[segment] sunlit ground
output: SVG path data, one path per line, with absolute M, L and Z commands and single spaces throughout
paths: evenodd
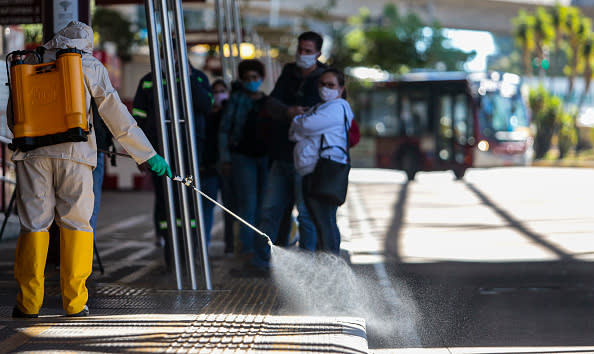
M 29 348 L 43 348 L 43 353 L 62 352 L 66 348 L 72 352 L 245 352 L 308 351 L 336 351 L 339 344 L 356 351 L 364 351 L 367 345 L 364 334 L 365 326 L 362 319 L 345 317 L 299 316 L 300 317 L 235 314 L 168 314 L 100 315 L 68 320 L 62 316 L 40 316 L 39 320 L 25 322 L 22 327 L 12 327 L 16 333 L 3 341 L 2 352 L 9 352 L 26 343 Z M 18 351 L 23 354 L 29 351 Z
M 403 172 L 372 169 L 353 169 L 350 178 L 352 183 L 349 189 L 349 205 L 339 209 L 338 219 L 341 231 L 347 240 L 343 245 L 350 250 L 352 264 L 373 266 L 381 283 L 382 279 L 381 268 L 394 264 L 392 259 L 384 266 L 386 247 L 398 257 L 398 263 L 417 263 L 468 262 L 469 266 L 482 263 L 548 262 L 565 261 L 594 261 L 594 213 L 590 205 L 594 200 L 594 189 L 589 187 L 594 177 L 594 170 L 535 168 L 505 168 L 501 169 L 471 169 L 462 181 L 455 181 L 452 172 L 418 173 L 416 181 L 408 183 Z M 405 348 L 373 349 L 371 353 L 471 353 L 594 353 L 594 346 L 513 346 L 513 339 L 500 346 L 429 347 L 409 346 Z M 535 345 L 542 338 L 534 337 Z M 473 343 L 473 338 L 468 338 L 466 343 Z M 488 301 L 497 301 L 495 296 Z
M 347 243 L 354 263 L 374 263 L 383 260 L 386 234 L 379 238 L 377 234 L 385 234 L 396 213 L 394 206 L 398 201 L 402 188 L 407 188 L 403 216 L 395 246 L 400 260 L 407 263 L 420 263 L 449 261 L 476 262 L 557 261 L 564 259 L 594 261 L 594 219 L 589 206 L 589 197 L 593 192 L 571 190 L 571 181 L 566 181 L 561 191 L 546 183 L 547 179 L 561 181 L 564 171 L 553 171 L 543 176 L 540 169 L 529 170 L 528 176 L 518 177 L 514 169 L 504 170 L 470 170 L 463 182 L 454 182 L 451 172 L 418 173 L 416 181 L 407 184 L 404 174 L 399 171 L 367 169 L 354 169 L 351 174 L 351 180 L 355 185 L 349 189 L 349 198 L 358 198 L 357 182 L 396 184 L 393 193 L 376 196 L 385 200 L 377 203 L 385 207 L 374 209 L 372 214 L 361 220 L 358 227 L 369 230 L 364 236 Z M 339 209 L 339 213 L 362 213 L 354 206 L 348 211 Z M 491 175 L 495 176 L 488 188 L 484 186 L 484 180 Z M 350 231 L 343 218 L 341 228 Z

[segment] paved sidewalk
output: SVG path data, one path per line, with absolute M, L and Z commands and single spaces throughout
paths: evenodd
M 217 213 L 210 255 L 213 291 L 176 290 L 174 274 L 167 272 L 163 259 L 163 249 L 156 246 L 152 224 L 152 192 L 106 192 L 103 196 L 97 235 L 97 245 L 105 271 L 101 275 L 96 262 L 93 274 L 88 282 L 91 316 L 84 318 L 65 318 L 61 308 L 59 292 L 59 272 L 55 265 L 49 264 L 46 270 L 46 292 L 44 305 L 37 320 L 14 320 L 10 317 L 16 293 L 16 287 L 12 269 L 16 240 L 10 237 L 3 239 L 0 248 L 0 352 L 256 352 L 314 352 L 367 353 L 366 326 L 364 319 L 351 317 L 300 316 L 282 296 L 274 278 L 234 278 L 229 275 L 230 268 L 237 266 L 234 258 L 223 255 L 221 214 Z

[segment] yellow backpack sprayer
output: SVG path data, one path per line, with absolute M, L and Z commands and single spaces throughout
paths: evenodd
M 7 71 L 9 75 L 9 83 L 14 124 L 12 128 L 14 137 L 11 148 L 27 151 L 43 146 L 67 142 L 87 141 L 89 132 L 89 125 L 86 112 L 85 89 L 83 78 L 81 57 L 82 51 L 75 49 L 63 49 L 56 52 L 56 61 L 42 63 L 41 55 L 35 51 L 15 51 L 8 54 L 6 59 Z M 31 55 L 35 57 L 37 64 L 27 64 Z

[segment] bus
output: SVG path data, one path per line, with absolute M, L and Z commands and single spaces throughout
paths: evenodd
M 457 179 L 461 179 L 469 167 L 487 167 L 530 164 L 533 156 L 530 120 L 521 91 L 520 77 L 514 74 L 504 73 L 421 72 L 403 75 L 396 80 L 376 82 L 369 87 L 358 90 L 353 101 L 362 136 L 372 140 L 376 167 L 404 170 L 409 180 L 413 180 L 418 171 L 452 171 Z

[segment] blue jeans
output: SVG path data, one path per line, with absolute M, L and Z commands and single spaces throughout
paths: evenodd
M 273 162 L 268 175 L 268 179 L 264 194 L 261 217 L 259 223 L 260 230 L 269 235 L 274 244 L 280 236 L 278 234 L 283 217 L 286 210 L 296 204 L 298 212 L 299 232 L 299 242 L 300 248 L 311 251 L 316 251 L 316 231 L 302 197 L 301 177 L 295 170 L 293 163 L 279 160 Z M 270 255 L 270 248 L 264 243 L 257 248 L 257 260 L 259 266 L 268 266 Z
M 207 247 L 209 246 L 211 238 L 211 232 L 213 224 L 213 217 L 215 204 L 202 196 L 202 208 L 203 216 L 204 236 L 207 243 Z M 210 197 L 216 201 L 219 187 L 219 177 L 216 175 L 204 175 L 200 177 L 200 186 L 203 192 Z
M 102 185 L 104 177 L 105 164 L 104 153 L 99 151 L 97 154 L 97 165 L 92 173 L 93 179 L 94 205 L 93 212 L 90 221 L 91 226 L 95 235 L 97 220 L 98 213 L 100 208 Z
M 337 224 L 336 217 L 338 206 L 312 198 L 308 197 L 307 193 L 304 193 L 304 201 L 315 225 L 318 237 L 317 249 L 338 255 L 340 252 L 340 245 L 341 239 L 339 230 Z M 312 182 L 310 173 L 309 175 L 303 176 L 303 188 L 307 191 L 308 187 Z
M 240 217 L 250 224 L 254 226 L 259 217 L 261 209 L 263 191 L 266 183 L 268 168 L 267 156 L 256 157 L 235 153 L 231 153 L 232 170 L 234 181 L 234 189 L 236 192 L 237 210 Z M 240 229 L 239 237 L 241 242 L 241 254 L 252 254 L 255 249 L 254 243 L 255 237 L 262 238 L 261 236 L 255 234 L 253 230 L 242 223 Z

